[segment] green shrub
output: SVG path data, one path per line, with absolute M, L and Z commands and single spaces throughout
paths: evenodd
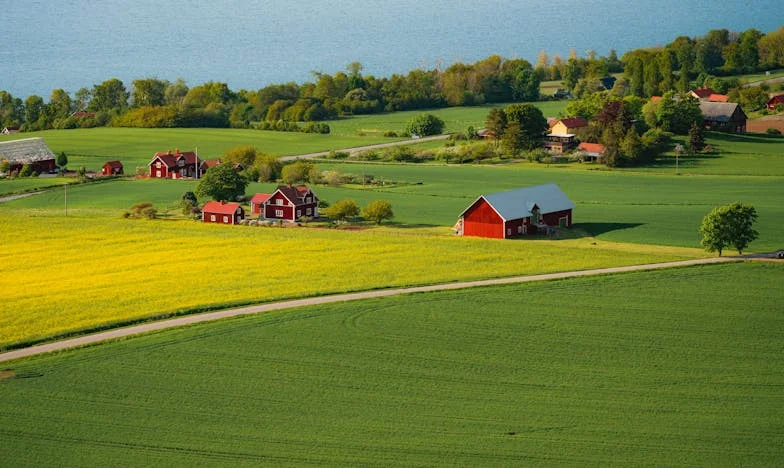
M 782 135 L 782 132 L 779 130 L 775 128 L 770 128 L 766 129 L 766 134 L 771 135 Z

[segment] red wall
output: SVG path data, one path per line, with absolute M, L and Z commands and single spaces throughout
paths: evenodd
M 484 199 L 480 199 L 470 208 L 467 211 L 463 217 L 464 221 L 463 226 L 463 235 L 468 236 L 474 236 L 492 238 L 504 238 L 504 224 L 501 218 L 489 205 Z
M 283 205 L 281 206 L 275 205 L 273 200 L 273 202 L 265 205 L 265 212 L 264 217 L 268 219 L 276 219 L 293 220 L 293 206 L 289 205 Z M 281 218 L 275 215 L 275 210 L 283 210 L 283 217 Z
M 243 218 L 243 209 L 239 209 L 233 214 L 224 214 L 204 212 L 202 214 L 202 218 L 203 222 L 221 224 L 236 224 L 240 222 Z M 211 215 L 215 215 L 216 219 L 214 222 L 210 220 Z M 224 216 L 228 217 L 227 223 L 222 220 Z
M 572 223 L 572 209 L 549 213 L 542 215 L 544 223 L 551 227 L 555 227 L 559 226 L 559 218 L 564 217 L 568 217 L 567 227 L 571 227 Z

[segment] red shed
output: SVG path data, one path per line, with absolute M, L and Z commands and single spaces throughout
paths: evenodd
M 206 203 L 202 209 L 202 222 L 229 224 L 237 224 L 244 219 L 244 211 L 239 203 L 230 203 L 214 201 Z
M 484 237 L 501 239 L 534 234 L 540 229 L 551 227 L 570 227 L 572 223 L 572 212 L 574 205 L 556 184 L 552 183 L 481 196 L 460 215 L 456 228 L 459 235 Z
M 114 175 L 123 175 L 123 164 L 119 161 L 108 161 L 103 165 L 101 173 L 103 176 Z
M 318 218 L 318 199 L 309 187 L 305 185 L 295 186 L 287 185 L 285 186 L 280 186 L 272 193 L 268 199 L 263 202 L 262 217 L 266 219 L 278 219 L 288 221 L 295 221 L 301 217 L 305 216 Z
M 271 196 L 271 194 L 266 194 L 256 193 L 250 201 L 250 205 L 252 214 L 257 215 L 261 214 L 263 205 Z
M 784 105 L 784 94 L 783 94 L 772 97 L 766 104 L 767 105 L 767 109 L 771 111 L 775 111 L 776 110 L 776 106 L 780 105 Z

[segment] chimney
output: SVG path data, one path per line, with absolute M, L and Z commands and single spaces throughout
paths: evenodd
M 177 148 L 175 148 L 175 154 L 179 154 L 179 149 Z

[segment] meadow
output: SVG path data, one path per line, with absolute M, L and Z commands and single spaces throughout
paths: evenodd
M 41 136 L 55 153 L 66 152 L 69 158 L 69 168 L 84 166 L 92 170 L 98 170 L 108 160 L 119 159 L 124 163 L 126 173 L 133 173 L 136 167 L 145 167 L 156 152 L 178 149 L 185 151 L 197 150 L 201 159 L 217 159 L 228 149 L 241 145 L 252 145 L 265 152 L 278 155 L 292 155 L 356 147 L 405 139 L 383 137 L 385 131 L 402 132 L 408 120 L 416 114 L 427 112 L 437 115 L 446 122 L 445 132 L 464 132 L 468 126 L 483 127 L 486 115 L 493 106 L 474 106 L 400 112 L 348 117 L 326 122 L 332 127 L 329 135 L 294 133 L 240 129 L 181 128 L 173 129 L 101 128 L 64 130 L 53 130 L 17 134 L 8 136 L 0 135 L 0 141 Z M 536 103 L 546 116 L 556 116 L 565 109 L 566 101 Z
M 249 465 L 301 466 L 306 464 L 411 466 L 624 465 L 774 466 L 783 458 L 781 344 L 784 339 L 784 319 L 781 312 L 784 265 L 747 263 L 719 265 L 395 297 L 291 310 L 200 325 L 9 363 L 0 382 L 0 437 L 3 441 L 3 458 L 17 466 L 103 466 L 120 460 L 129 465 Z

